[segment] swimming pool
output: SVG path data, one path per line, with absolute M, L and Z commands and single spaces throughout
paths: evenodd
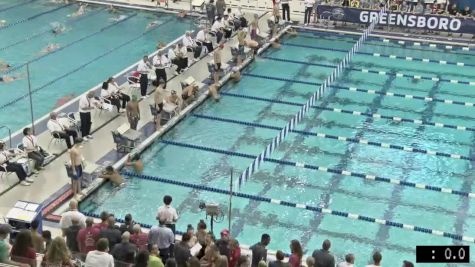
M 88 6 L 85 15 L 77 17 L 68 16 L 78 10 L 78 4 L 60 5 L 44 0 L 29 1 L 31 0 L 9 1 L 1 0 L 0 5 L 0 20 L 6 20 L 7 24 L 0 31 L 0 59 L 12 65 L 12 69 L 0 75 L 19 76 L 24 79 L 12 82 L 0 84 L 0 117 L 1 125 L 6 125 L 14 131 L 31 122 L 26 75 L 26 62 L 30 66 L 33 109 L 35 120 L 46 114 L 56 107 L 81 94 L 95 85 L 139 60 L 143 55 L 147 55 L 155 50 L 158 42 L 167 43 L 175 39 L 194 26 L 188 19 L 179 19 L 175 14 L 156 13 L 119 9 L 117 14 L 112 14 L 103 6 Z M 66 28 L 66 33 L 55 35 L 51 32 L 53 22 L 62 23 Z M 61 48 L 44 56 L 39 52 L 49 44 L 59 44 Z M 158 26 L 146 31 L 147 23 L 157 20 Z M 124 19 L 117 21 L 111 20 L 120 16 Z
M 328 94 L 316 104 L 293 132 L 270 157 L 275 160 L 265 162 L 240 191 L 247 194 L 341 211 L 474 237 L 473 198 L 430 189 L 439 187 L 468 192 L 473 192 L 473 149 L 474 113 L 470 104 L 475 93 L 470 85 L 475 79 L 473 68 L 475 53 L 457 47 L 445 48 L 394 42 L 386 42 L 375 38 L 369 40 Z M 332 71 L 332 66 L 340 60 L 356 41 L 354 36 L 315 32 L 300 32 L 299 37 L 282 39 L 282 49 L 267 51 L 246 69 L 239 84 L 225 84 L 220 102 L 207 101 L 144 152 L 145 174 L 225 190 L 229 188 L 230 168 L 238 176 L 291 118 Z M 243 244 L 253 245 L 263 232 L 269 232 L 272 238 L 270 248 L 287 250 L 290 239 L 299 239 L 309 255 L 327 238 L 333 242 L 332 252 L 341 260 L 345 253 L 355 252 L 357 266 L 366 264 L 375 248 L 383 253 L 383 264 L 397 266 L 404 259 L 415 261 L 415 245 L 442 245 L 456 243 L 454 239 L 325 214 L 235 196 L 233 200 L 231 233 Z M 199 201 L 220 203 L 226 215 L 229 197 L 224 194 L 129 176 L 127 187 L 117 191 L 107 184 L 101 187 L 81 204 L 81 210 L 95 214 L 105 209 L 121 217 L 130 212 L 140 223 L 155 224 L 156 211 L 164 194 L 171 194 L 180 215 L 177 227 L 183 231 L 188 223 L 196 223 L 205 216 L 198 206 Z M 216 233 L 227 226 L 227 219 L 215 226 Z M 423 189 L 407 185 L 411 183 L 431 185 Z M 295 163 L 305 163 L 306 168 L 297 168 Z M 375 176 L 384 178 L 373 181 Z

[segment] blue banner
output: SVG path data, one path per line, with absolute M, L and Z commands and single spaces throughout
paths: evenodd
M 379 19 L 379 24 L 384 25 L 416 29 L 423 29 L 427 30 L 460 33 L 466 33 L 475 34 L 475 19 L 468 17 L 459 17 L 445 16 L 426 14 L 419 14 L 391 11 L 388 12 L 379 17 L 378 10 L 351 8 L 337 6 L 319 5 L 317 8 L 318 16 L 325 19 L 355 23 L 369 24 L 373 20 Z

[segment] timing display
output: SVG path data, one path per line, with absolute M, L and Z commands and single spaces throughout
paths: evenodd
M 419 263 L 469 263 L 470 259 L 470 246 L 416 246 L 416 262 Z

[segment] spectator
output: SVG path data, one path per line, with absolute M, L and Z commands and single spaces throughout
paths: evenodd
M 148 266 L 149 267 L 164 267 L 162 260 L 159 255 L 159 250 L 157 245 L 155 243 L 151 248 L 149 257 Z
M 31 223 L 31 235 L 32 239 L 33 247 L 38 253 L 45 253 L 45 246 L 43 237 L 39 234 L 38 229 L 39 225 L 39 221 L 37 220 L 36 220 Z
M 291 256 L 289 257 L 289 261 L 290 267 L 300 267 L 302 260 L 303 255 L 303 251 L 300 242 L 297 240 L 292 240 L 290 244 Z
M 41 168 L 42 170 L 44 162 L 47 155 L 47 154 L 38 144 L 37 139 L 32 133 L 31 128 L 23 128 L 23 132 L 24 136 L 22 140 L 23 149 L 27 154 L 27 156 L 35 161 L 35 172 L 38 172 Z
M 126 109 L 126 113 L 128 121 L 130 125 L 130 129 L 137 130 L 138 123 L 141 117 L 139 103 L 136 95 L 133 95 L 131 101 L 127 104 Z
M 414 13 L 419 14 L 423 14 L 424 12 L 424 5 L 420 2 L 418 2 L 415 7 L 414 9 Z
M 116 228 L 115 221 L 115 219 L 113 215 L 109 215 L 108 220 L 108 226 L 109 227 L 101 229 L 99 233 L 99 238 L 105 238 L 108 240 L 108 244 L 109 248 L 114 248 L 115 245 L 121 242 L 121 235 L 120 231 Z
M 137 253 L 137 248 L 134 244 L 130 243 L 130 233 L 127 231 L 122 234 L 121 238 L 121 242 L 115 245 L 113 248 L 111 253 L 116 260 L 126 263 L 133 263 L 135 256 L 136 251 Z M 148 259 L 148 254 L 147 257 Z
M 172 251 L 175 239 L 174 240 L 174 235 L 171 229 L 165 226 L 165 221 L 161 219 L 159 222 L 159 226 L 154 226 L 150 229 L 148 237 L 148 245 L 150 246 L 157 245 L 159 249 L 161 260 L 165 261 L 169 258 Z
M 338 267 L 353 267 L 354 265 L 355 258 L 353 254 L 349 254 L 345 255 L 345 262 L 342 262 L 338 264 Z
M 50 119 L 47 123 L 47 127 L 50 132 L 55 136 L 65 140 L 68 149 L 72 148 L 72 144 L 77 137 L 78 135 L 76 131 L 70 128 L 58 118 L 56 112 L 51 112 L 50 115 Z
M 132 233 L 133 233 L 130 238 L 130 242 L 137 246 L 138 250 L 147 250 L 148 235 L 147 234 L 142 232 L 141 230 L 141 226 L 139 224 L 135 224 L 133 227 L 133 229 Z
M 335 265 L 335 260 L 334 255 L 330 254 L 329 250 L 331 246 L 331 242 L 329 240 L 325 240 L 322 244 L 322 249 L 320 250 L 315 250 L 312 255 L 312 256 L 315 260 L 316 266 L 321 267 L 334 267 Z
M 216 4 L 216 16 L 221 17 L 225 16 L 224 15 L 225 9 L 226 11 L 226 5 L 225 0 L 217 0 L 215 6 Z
M 198 224 L 197 225 L 197 230 L 196 234 L 197 240 L 203 247 L 205 244 L 206 235 L 208 234 L 207 230 L 207 226 L 204 220 L 200 220 Z
M 402 267 L 414 267 L 414 264 L 412 262 L 404 260 L 403 263 Z
M 190 236 L 191 237 L 189 243 L 188 241 L 188 245 L 191 249 L 197 242 L 197 238 L 194 232 L 194 229 L 192 225 L 190 224 L 188 224 L 187 228 L 187 232 Z
M 34 182 L 34 180 L 28 177 L 22 165 L 18 163 L 14 162 L 10 162 L 10 158 L 16 155 L 18 153 L 12 153 L 7 150 L 5 150 L 5 143 L 2 141 L 0 141 L 0 171 L 7 172 L 15 172 L 19 180 L 21 185 L 27 186 L 32 185 L 30 184 Z
M 200 260 L 200 263 L 201 267 L 214 267 L 219 256 L 220 256 L 219 251 L 216 245 L 215 244 L 211 244 L 206 247 L 205 254 Z
M 307 267 L 315 267 L 315 259 L 312 257 L 310 256 L 306 258 L 306 263 Z
M 175 259 L 171 258 L 167 260 L 165 266 L 166 267 L 177 267 L 177 265 Z
M 81 125 L 81 134 L 82 138 L 86 141 L 93 138 L 91 134 L 90 134 L 92 122 L 91 117 L 91 112 L 95 107 L 99 108 L 100 107 L 100 103 L 94 99 L 94 93 L 93 91 L 89 91 L 88 93 L 82 96 L 81 97 L 79 101 L 79 110 Z
M 216 7 L 214 3 L 214 0 L 210 0 L 209 3 L 206 4 L 206 12 L 208 20 L 211 26 L 213 24 L 216 16 Z
M 231 239 L 229 242 L 229 254 L 230 252 L 229 259 L 229 267 L 236 267 L 237 265 L 238 260 L 241 255 L 241 250 L 239 244 L 239 242 L 235 239 Z
M 283 261 L 285 257 L 284 253 L 280 250 L 279 249 L 276 253 L 276 260 L 269 263 L 269 267 L 289 267 L 289 263 Z
M 79 249 L 79 250 L 82 254 L 86 254 L 91 251 L 93 251 L 96 247 L 97 240 L 98 242 L 100 229 L 96 227 L 93 226 L 93 219 L 91 218 L 87 218 L 86 221 L 86 227 L 79 230 L 78 234 L 77 235 L 77 242 Z
M 66 247 L 66 243 L 62 237 L 56 237 L 51 243 L 50 249 L 48 250 L 43 259 L 43 266 L 74 266 L 72 259 L 71 253 L 67 246 Z
M 223 229 L 220 233 L 221 238 L 218 240 L 215 243 L 218 248 L 220 255 L 224 255 L 225 256 L 229 259 L 230 255 L 229 246 L 229 230 L 227 229 Z
M 107 239 L 105 238 L 100 238 L 97 243 L 96 246 L 96 250 L 95 250 L 88 252 L 86 258 L 85 263 L 85 267 L 114 267 L 114 261 L 113 256 L 108 253 L 109 249 L 109 243 Z
M 267 250 L 266 248 L 269 244 L 271 240 L 270 236 L 267 234 L 263 234 L 261 237 L 261 241 L 257 243 L 250 247 L 250 248 L 252 252 L 252 256 L 251 267 L 257 267 L 260 260 L 261 261 L 262 260 L 267 261 Z
M 15 265 L 20 266 L 20 263 L 15 262 L 9 259 L 9 250 L 8 237 L 11 232 L 11 226 L 8 224 L 0 224 L 0 263 L 4 264 Z
M 200 260 L 203 258 L 206 253 L 206 249 L 210 246 L 212 245 L 215 246 L 215 238 L 213 234 L 211 233 L 207 233 L 205 237 L 205 241 L 202 245 L 202 247 L 200 251 L 197 256 Z
M 215 267 L 228 267 L 228 259 L 225 255 L 221 255 L 217 258 L 216 262 Z
M 189 267 L 199 267 L 201 266 L 200 263 L 199 259 L 196 257 L 191 257 L 189 261 Z
M 27 264 L 31 267 L 36 267 L 37 263 L 36 262 L 36 252 L 33 247 L 31 234 L 29 230 L 23 229 L 17 234 L 16 238 L 15 243 L 12 248 L 10 253 L 11 253 L 12 260 L 22 263 Z
M 79 252 L 79 248 L 77 240 L 78 234 L 82 227 L 79 224 L 79 218 L 75 217 L 74 216 L 71 220 L 72 224 L 66 231 L 65 235 L 66 237 L 66 243 L 70 251 L 74 253 L 75 252 Z
M 281 3 L 282 11 L 282 19 L 287 21 L 290 22 L 290 11 L 289 0 L 277 0 L 276 3 L 280 2 Z
M 68 229 L 72 224 L 72 220 L 73 218 L 77 218 L 79 220 L 79 224 L 82 228 L 86 226 L 85 222 L 86 218 L 82 213 L 78 211 L 78 205 L 77 201 L 73 199 L 73 200 L 70 201 L 69 206 L 69 211 L 65 212 L 61 215 L 61 219 L 59 224 L 61 229 L 63 230 L 63 236 L 65 233 L 66 229 Z
M 304 5 L 305 5 L 305 9 L 304 24 L 306 26 L 310 24 L 310 20 L 311 16 L 314 6 L 315 0 L 305 0 Z
M 238 260 L 238 262 L 237 266 L 240 267 L 248 267 L 250 266 L 249 257 L 244 255 L 241 255 Z
M 190 242 L 191 236 L 187 233 L 182 234 L 182 238 L 181 242 L 177 244 L 174 248 L 174 254 L 177 265 L 177 267 L 187 267 L 188 260 L 191 258 L 190 248 L 188 244 L 189 240 Z
M 376 267 L 381 266 L 382 255 L 381 254 L 379 251 L 375 251 L 377 252 L 374 252 L 372 257 L 373 259 L 373 264 L 368 265 L 365 267 Z
M 108 223 L 109 213 L 106 211 L 102 211 L 100 215 L 101 222 L 93 226 L 101 230 L 105 228 L 108 228 Z
M 49 249 L 52 242 L 52 239 L 51 232 L 47 230 L 45 230 L 42 232 L 42 236 L 44 240 L 45 244 L 45 251 L 46 253 Z
M 178 216 L 176 210 L 171 206 L 172 198 L 172 197 L 168 195 L 164 195 L 163 201 L 164 205 L 160 206 L 158 209 L 157 215 L 156 219 L 160 221 L 162 220 L 168 228 L 169 227 L 172 231 L 174 235 L 175 233 L 175 224 L 178 219 Z
M 134 267 L 145 267 L 149 266 L 149 253 L 147 250 L 143 250 L 139 252 L 135 258 L 135 263 Z

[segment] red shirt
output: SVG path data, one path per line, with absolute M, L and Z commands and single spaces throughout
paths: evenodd
M 108 228 L 108 224 L 106 223 L 101 223 L 103 222 L 96 224 L 93 225 L 93 227 L 99 229 L 99 231 L 103 229 Z
M 241 255 L 241 251 L 240 247 L 238 247 L 236 248 L 230 252 L 229 265 L 228 267 L 235 267 L 237 264 L 238 260 Z
M 301 265 L 301 259 L 298 255 L 294 254 L 293 254 L 289 257 L 289 261 L 290 267 L 300 267 Z
M 131 243 L 136 245 L 137 246 L 139 251 L 143 250 L 147 250 L 148 239 L 148 235 L 145 233 L 135 233 L 130 236 L 130 241 Z
M 96 243 L 99 238 L 99 233 L 100 231 L 98 227 L 91 226 L 93 227 L 90 227 L 84 228 L 79 231 L 77 236 L 77 240 L 79 247 L 81 253 L 86 254 L 90 251 L 92 251 L 96 249 Z
M 18 262 L 27 264 L 31 264 L 32 261 L 36 261 L 36 251 L 32 248 L 28 248 L 28 250 L 23 255 L 16 251 L 15 246 L 14 245 L 11 251 L 12 260 Z

